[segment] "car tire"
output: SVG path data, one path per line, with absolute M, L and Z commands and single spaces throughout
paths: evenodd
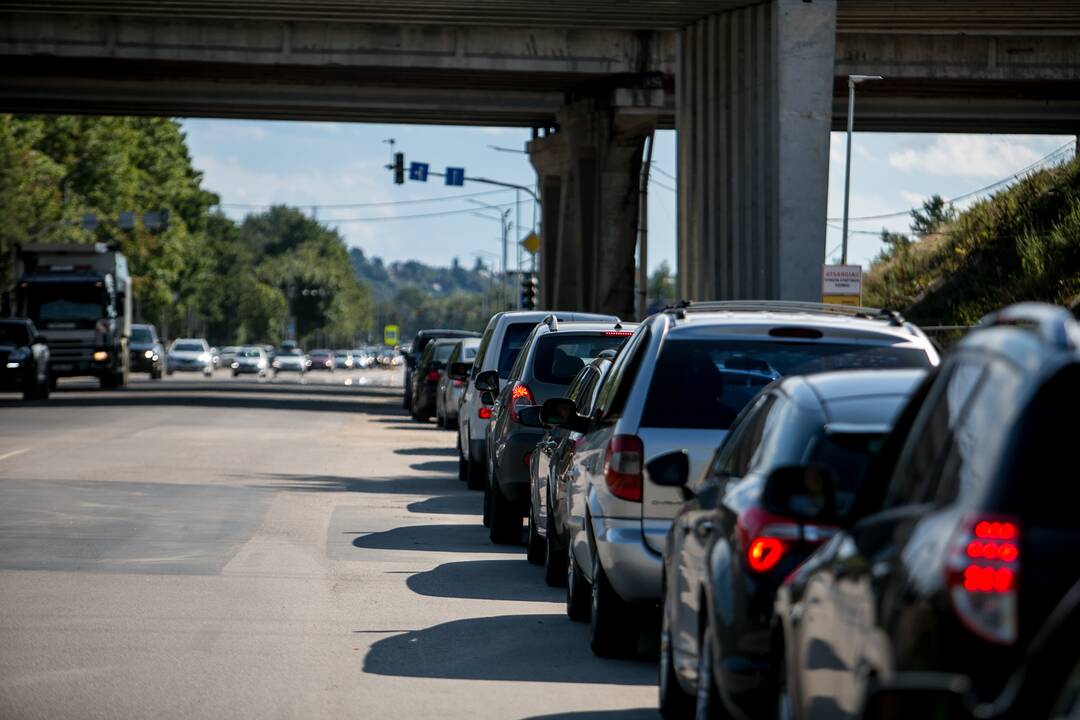
M 659 675 L 658 680 L 659 708 L 661 716 L 668 720 L 687 720 L 693 716 L 695 709 L 695 697 L 684 690 L 680 684 L 673 664 L 668 610 L 666 595 L 662 613 L 662 621 L 660 641 Z
M 443 415 L 436 409 L 436 426 L 439 428 L 445 428 L 446 424 Z
M 462 452 L 459 444 L 458 449 L 458 481 L 467 482 L 468 480 L 469 465 Z
M 590 618 L 591 600 L 591 591 L 588 581 L 578 567 L 573 553 L 572 544 L 568 547 L 567 554 L 566 609 L 567 616 L 573 622 L 588 622 Z
M 40 386 L 39 395 L 40 399 L 48 399 L 51 393 L 51 384 L 48 377 L 45 377 L 41 382 Z
M 483 489 L 487 494 L 488 488 L 485 469 L 483 464 L 469 459 L 468 464 L 468 469 L 467 488 L 474 490 L 479 490 Z M 484 525 L 487 526 L 487 521 Z
M 632 609 L 616 592 L 610 583 L 596 553 L 593 553 L 593 574 L 590 615 L 591 633 L 591 648 L 597 657 L 610 658 L 620 658 L 630 656 L 637 647 L 637 623 L 629 622 Z
M 232 376 L 233 378 L 237 378 L 239 375 L 239 371 L 238 373 L 235 369 L 233 372 L 232 370 Z
M 172 369 L 170 369 L 166 371 L 166 373 L 168 376 L 172 376 L 174 372 Z
M 504 496 L 498 484 L 497 476 L 493 476 L 491 481 L 490 506 L 490 539 L 494 544 L 517 545 L 521 544 L 523 514 L 517 504 L 513 503 Z
M 531 564 L 540 566 L 544 564 L 544 559 L 546 554 L 545 541 L 537 532 L 534 512 L 530 509 L 529 515 L 527 553 L 527 561 Z
M 25 385 L 22 396 L 24 401 L 30 401 L 38 399 L 40 396 L 40 385 L 36 382 L 27 382 Z
M 483 515 L 482 522 L 484 527 L 490 528 L 491 522 L 491 492 L 490 488 L 485 484 L 483 496 Z
M 553 507 L 549 491 L 548 498 L 546 521 L 545 554 L 544 560 L 545 572 L 545 584 L 554 587 L 564 587 L 567 583 L 567 553 L 557 546 L 555 523 L 553 516 Z
M 58 384 L 58 376 L 48 375 L 48 384 L 51 391 L 56 391 Z
M 713 671 L 714 646 L 711 640 L 711 632 L 707 618 L 699 641 L 698 664 L 698 674 L 694 716 L 696 720 L 708 719 L 727 720 L 731 717 L 723 703 L 718 691 Z

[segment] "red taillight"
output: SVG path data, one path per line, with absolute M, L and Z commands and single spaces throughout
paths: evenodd
M 644 450 L 641 439 L 633 435 L 614 435 L 608 445 L 605 457 L 605 478 L 608 488 L 615 496 L 628 501 L 642 502 L 643 480 L 642 474 Z
M 464 385 L 464 381 L 460 379 L 453 379 L 452 383 L 454 387 L 461 387 Z
M 778 564 L 786 549 L 784 542 L 776 538 L 768 537 L 760 537 L 753 540 L 748 550 L 748 562 L 751 569 L 757 572 L 767 572 Z
M 529 388 L 524 383 L 518 382 L 511 388 L 509 410 L 511 420 L 516 423 L 520 421 L 518 411 L 522 408 L 531 406 L 535 404 L 533 396 Z
M 798 524 L 785 517 L 770 513 L 759 507 L 750 507 L 738 515 L 736 527 L 739 544 L 746 554 L 747 563 L 752 572 L 763 573 L 773 570 L 788 551 L 792 542 L 798 541 L 801 535 Z
M 628 337 L 634 333 L 631 331 L 605 331 L 603 335 L 607 336 Z
M 527 452 L 523 457 L 523 462 L 525 466 L 530 466 L 532 457 L 532 452 Z
M 492 411 L 490 407 L 483 406 L 478 409 L 478 417 L 485 420 L 490 419 L 492 415 Z
M 428 381 L 435 382 L 439 380 L 439 372 L 436 370 L 430 370 L 427 375 L 426 378 Z
M 1010 644 L 1016 641 L 1018 633 L 1018 606 L 1017 583 L 1020 569 L 1019 524 L 1013 519 L 966 516 L 959 525 L 950 543 L 945 570 L 949 595 L 954 609 L 961 621 L 974 633 L 986 640 L 1001 644 Z

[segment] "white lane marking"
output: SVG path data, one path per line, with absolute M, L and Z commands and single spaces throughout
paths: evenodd
M 0 461 L 19 455 L 28 451 L 28 448 L 11 451 L 0 455 Z

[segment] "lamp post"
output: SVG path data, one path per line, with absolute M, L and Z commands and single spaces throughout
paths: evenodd
M 846 160 L 842 238 L 841 265 L 847 265 L 850 184 L 853 125 L 855 94 L 855 86 L 859 83 L 866 81 L 880 80 L 885 79 L 881 76 L 859 75 L 848 75 L 848 87 L 849 91 L 847 121 Z
M 510 209 L 502 210 L 501 209 L 483 202 L 471 198 L 467 200 L 472 203 L 497 212 L 500 216 L 499 220 L 502 232 L 502 253 L 501 264 L 502 278 L 501 282 L 504 292 L 506 291 L 508 270 L 508 236 L 510 229 L 510 222 L 509 218 L 511 211 Z

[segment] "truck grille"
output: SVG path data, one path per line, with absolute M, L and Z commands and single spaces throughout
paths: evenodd
M 50 355 L 50 362 L 55 363 L 73 363 L 89 361 L 94 349 L 94 343 L 81 340 L 50 340 L 48 344 Z

